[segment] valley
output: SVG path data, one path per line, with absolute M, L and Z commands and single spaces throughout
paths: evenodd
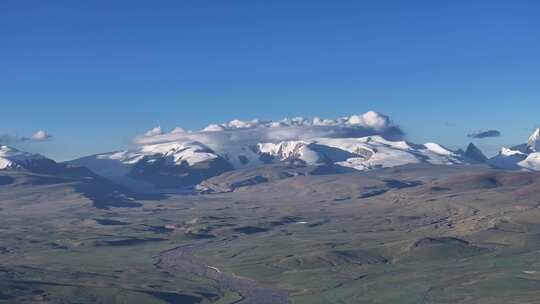
M 195 195 L 169 195 L 132 201 L 138 205 L 97 207 L 85 189 L 72 182 L 52 180 L 19 172 L 1 172 L 0 204 L 2 241 L 0 254 L 1 302 L 18 303 L 289 303 L 518 303 L 539 301 L 536 291 L 540 279 L 539 234 L 540 175 L 533 173 L 495 171 L 484 166 L 451 166 L 411 165 L 365 172 L 313 175 L 299 174 L 316 168 L 302 167 L 295 168 L 270 165 L 257 169 L 267 172 L 267 182 L 248 184 L 223 192 Z M 252 170 L 245 168 L 226 178 L 228 183 L 254 178 Z M 26 187 L 28 179 L 43 181 Z M 514 285 L 511 291 L 502 287 L 510 282 Z

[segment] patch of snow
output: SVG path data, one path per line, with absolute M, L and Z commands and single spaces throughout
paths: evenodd
M 450 151 L 447 149 L 438 144 L 434 143 L 427 143 L 423 145 L 430 151 L 440 155 L 450 156 L 454 154 L 452 151 Z

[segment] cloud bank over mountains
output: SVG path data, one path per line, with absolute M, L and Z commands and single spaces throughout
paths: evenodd
M 13 135 L 9 134 L 0 134 L 0 144 L 11 144 L 25 142 L 41 142 L 50 140 L 54 137 L 43 130 L 39 130 L 31 136 L 30 137 Z
M 140 145 L 161 144 L 159 143 L 196 141 L 213 148 L 224 145 L 247 144 L 254 144 L 264 142 L 277 142 L 291 140 L 308 140 L 314 138 L 351 138 L 378 135 L 388 139 L 395 140 L 403 139 L 404 131 L 386 115 L 374 111 L 370 111 L 363 114 L 333 119 L 323 119 L 317 117 L 310 119 L 300 117 L 292 118 L 287 118 L 277 121 L 247 120 L 234 120 L 220 124 L 211 124 L 199 131 L 187 131 L 181 128 L 176 128 L 167 134 L 159 127 L 154 128 L 143 135 L 135 138 L 134 143 Z

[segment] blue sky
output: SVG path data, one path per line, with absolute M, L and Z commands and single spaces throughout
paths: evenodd
M 502 137 L 474 141 L 490 153 L 505 145 L 524 142 L 534 126 L 540 125 L 540 20 L 540 3 L 536 1 L 277 1 L 205 1 L 140 1 L 2 0 L 0 4 L 0 102 L 1 107 L 0 134 L 27 136 L 42 128 L 55 136 L 54 140 L 42 143 L 26 143 L 15 146 L 34 152 L 40 152 L 59 160 L 127 147 L 133 137 L 157 125 L 167 130 L 178 126 L 188 129 L 199 129 L 211 123 L 239 119 L 277 119 L 296 116 L 332 118 L 375 110 L 388 115 L 407 132 L 408 139 L 415 142 L 435 141 L 455 148 L 464 146 L 471 140 L 465 135 L 477 130 L 495 129 L 501 131 Z

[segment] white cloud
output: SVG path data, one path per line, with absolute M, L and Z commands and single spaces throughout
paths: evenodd
M 359 125 L 368 127 L 372 128 L 376 130 L 382 130 L 387 127 L 390 123 L 389 117 L 373 111 L 369 111 L 361 115 L 354 115 L 349 118 L 348 122 L 352 125 Z
M 46 132 L 42 130 L 38 130 L 34 135 L 32 135 L 31 139 L 35 141 L 44 141 L 48 140 L 52 138 L 53 137 Z
M 175 128 L 171 133 L 165 133 L 158 127 L 151 130 L 144 135 L 134 139 L 135 143 L 141 145 L 171 142 L 182 142 L 195 141 L 200 142 L 212 148 L 216 148 L 222 146 L 244 144 L 249 145 L 264 142 L 276 142 L 290 140 L 306 140 L 318 137 L 344 138 L 351 137 L 362 137 L 374 135 L 380 135 L 388 139 L 402 139 L 404 135 L 403 131 L 387 116 L 377 112 L 370 111 L 363 114 L 335 119 L 324 119 L 317 117 L 310 119 L 300 117 L 283 119 L 278 121 L 242 120 L 235 119 L 229 122 L 218 124 L 212 124 L 199 131 L 186 131 L 180 128 Z

